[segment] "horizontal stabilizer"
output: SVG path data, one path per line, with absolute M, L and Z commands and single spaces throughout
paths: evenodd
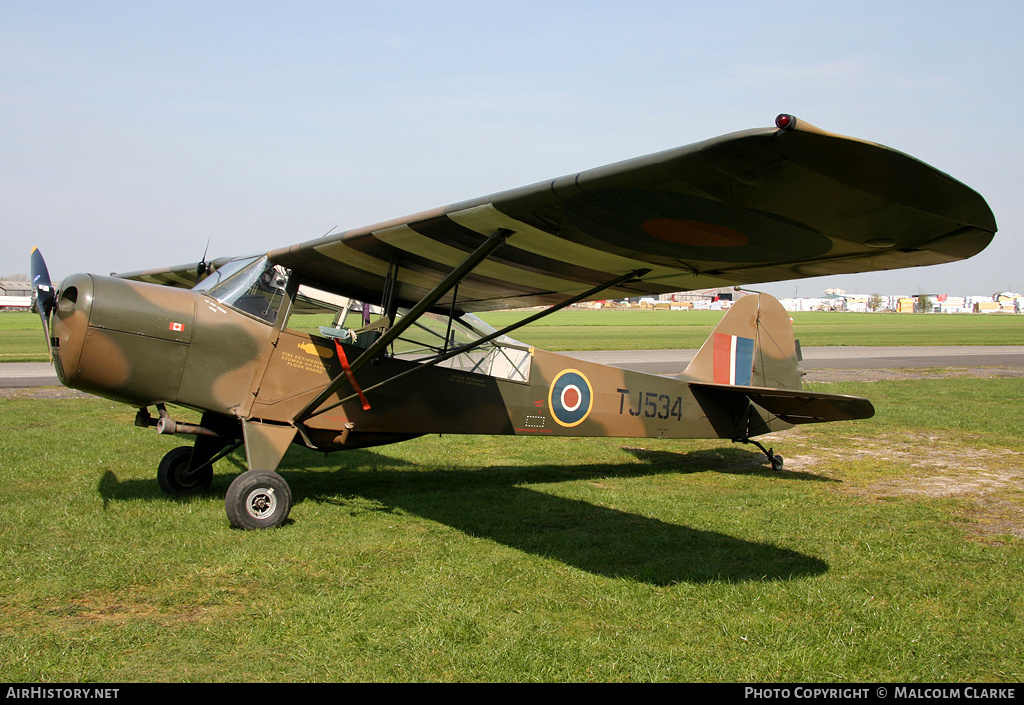
M 702 391 L 712 397 L 717 397 L 724 401 L 734 401 L 743 397 L 789 424 L 813 423 L 871 418 L 874 414 L 874 409 L 870 401 L 865 398 L 845 395 L 812 392 L 795 389 L 779 389 L 733 385 L 690 382 L 689 386 Z

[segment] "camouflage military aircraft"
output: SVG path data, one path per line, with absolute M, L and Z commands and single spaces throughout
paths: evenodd
M 797 346 L 788 315 L 777 301 L 764 294 L 739 298 L 683 373 L 672 378 L 613 368 L 535 349 L 508 337 L 515 329 L 576 302 L 948 262 L 972 256 L 987 246 L 997 227 L 983 197 L 950 177 L 904 154 L 875 144 L 832 134 L 783 114 L 772 128 L 755 129 L 256 255 L 108 276 L 74 274 L 55 292 L 39 250 L 32 252 L 32 276 L 55 370 L 65 385 L 138 407 L 136 424 L 164 434 L 195 435 L 195 442 L 168 452 L 157 468 L 158 483 L 170 495 L 208 490 L 216 461 L 243 445 L 248 468 L 231 483 L 224 502 L 231 525 L 251 529 L 280 526 L 292 505 L 290 488 L 275 470 L 291 443 L 327 452 L 396 442 L 432 433 L 731 439 L 756 444 L 778 470 L 783 459 L 754 438 L 796 424 L 871 417 L 873 408 L 867 399 L 802 391 Z M 494 331 L 473 314 L 512 307 L 544 307 L 514 326 Z M 202 412 L 198 425 L 173 419 L 169 404 Z

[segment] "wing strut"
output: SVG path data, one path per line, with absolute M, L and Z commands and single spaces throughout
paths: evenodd
M 349 365 L 350 373 L 354 374 L 363 366 L 380 354 L 424 313 L 436 304 L 438 300 L 446 294 L 505 241 L 512 232 L 506 229 L 499 229 L 483 243 L 429 292 L 395 324 L 389 328 L 355 360 Z M 348 374 L 340 374 L 326 388 L 295 415 L 292 422 L 299 423 L 314 415 L 314 411 L 333 394 L 345 384 L 348 378 Z
M 591 289 L 552 306 L 506 327 L 478 339 L 468 344 L 454 348 L 420 364 L 404 372 L 389 378 L 363 390 L 363 394 L 379 389 L 480 346 L 580 301 L 593 296 L 603 290 L 616 286 L 621 283 L 639 278 L 651 271 L 650 269 L 638 269 L 614 278 Z M 300 424 L 312 417 L 329 411 L 349 401 L 359 395 L 353 394 L 322 409 L 316 408 L 347 381 L 345 375 L 340 375 L 324 391 L 293 418 L 293 423 Z M 363 353 L 357 361 L 366 357 L 367 353 Z

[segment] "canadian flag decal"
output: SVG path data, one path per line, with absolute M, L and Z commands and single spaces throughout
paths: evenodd
M 169 325 L 169 330 L 177 332 L 184 332 L 184 324 L 180 323 L 172 322 Z

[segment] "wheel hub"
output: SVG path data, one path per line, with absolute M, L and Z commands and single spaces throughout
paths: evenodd
M 270 488 L 258 488 L 250 492 L 246 500 L 245 506 L 249 515 L 256 519 L 262 519 L 273 514 L 277 507 L 277 498 L 274 489 Z

